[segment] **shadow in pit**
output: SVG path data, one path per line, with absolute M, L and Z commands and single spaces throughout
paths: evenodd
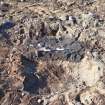
M 12 21 L 8 21 L 6 22 L 1 24 L 0 26 L 0 30 L 1 38 L 5 38 L 8 42 L 10 39 L 10 37 L 7 31 L 9 29 L 10 29 L 15 26 L 15 23 L 11 22 Z
M 31 94 L 39 94 L 39 89 L 42 89 L 47 86 L 47 76 L 40 74 L 35 73 L 37 72 L 36 67 L 37 64 L 36 64 L 23 56 L 22 56 L 21 60 L 22 58 L 22 63 L 24 67 L 22 75 L 23 74 L 25 77 L 23 84 L 24 86 L 24 91 L 26 91 L 30 93 Z
M 75 97 L 75 99 L 78 103 L 79 101 L 81 105 L 85 105 L 81 102 L 80 98 L 80 94 L 76 94 L 78 95 Z
M 0 100 L 3 96 L 4 98 L 4 94 L 5 95 L 3 90 L 1 88 L 0 90 Z

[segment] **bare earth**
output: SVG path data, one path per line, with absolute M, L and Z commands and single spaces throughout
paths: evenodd
M 0 2 L 0 105 L 105 105 L 105 0 L 19 0 L 5 0 Z

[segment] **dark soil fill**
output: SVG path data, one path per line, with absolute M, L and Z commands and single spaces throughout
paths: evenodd
M 24 90 L 30 93 L 34 93 L 32 94 L 37 93 L 38 94 L 39 89 L 42 89 L 47 86 L 46 78 L 47 80 L 46 76 L 42 76 L 39 74 L 35 74 L 36 72 L 36 70 L 34 62 L 29 61 L 29 60 L 24 57 L 22 57 L 22 62 L 24 67 L 23 74 L 24 76 L 25 74 L 25 79 L 23 83 L 24 85 Z

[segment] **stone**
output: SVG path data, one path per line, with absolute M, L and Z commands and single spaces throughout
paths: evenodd
M 79 74 L 82 81 L 86 81 L 85 82 L 87 86 L 92 86 L 96 84 L 100 79 L 100 76 L 101 78 L 104 74 L 104 66 L 102 62 L 101 61 L 97 61 L 94 59 L 88 59 L 88 57 L 85 57 L 79 66 L 80 70 L 79 68 Z

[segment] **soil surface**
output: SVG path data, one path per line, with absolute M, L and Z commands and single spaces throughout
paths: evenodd
M 105 0 L 0 0 L 0 105 L 105 105 Z

